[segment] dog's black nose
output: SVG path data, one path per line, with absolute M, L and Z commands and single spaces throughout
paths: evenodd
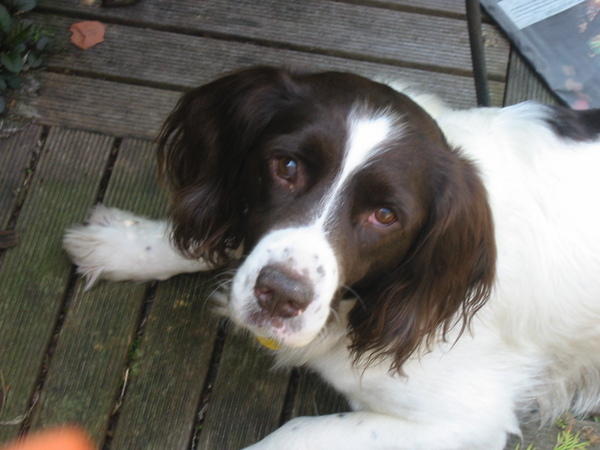
M 312 300 L 313 296 L 313 290 L 309 282 L 303 276 L 276 265 L 272 265 L 263 267 L 258 276 L 254 289 L 255 295 L 261 308 L 268 312 L 275 317 L 290 318 L 301 314 L 308 306 Z

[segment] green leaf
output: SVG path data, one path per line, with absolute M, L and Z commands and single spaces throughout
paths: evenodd
M 42 66 L 43 66 L 45 61 L 43 57 L 39 55 L 32 51 L 28 54 L 27 58 L 27 62 L 32 69 L 36 69 L 41 67 Z
M 3 75 L 0 75 L 0 92 L 2 92 L 6 90 L 7 89 L 7 85 L 6 80 L 5 80 Z
M 35 49 L 40 52 L 45 51 L 43 50 L 47 49 L 51 42 L 49 38 L 44 35 L 40 35 L 39 38 L 35 44 Z
M 21 88 L 24 84 L 24 83 L 20 76 L 19 76 L 15 74 L 10 74 L 6 79 L 6 81 L 9 87 L 15 90 L 17 90 Z
M 34 31 L 34 30 L 31 24 L 27 24 L 22 21 L 16 24 L 10 29 L 6 38 L 4 42 L 4 47 L 13 48 L 18 46 L 19 44 L 24 43 L 30 38 Z
M 4 34 L 7 34 L 11 28 L 13 24 L 13 20 L 8 10 L 1 3 L 0 6 L 0 32 Z
M 0 98 L 0 114 L 4 114 L 7 110 L 7 105 L 5 100 L 1 95 Z
M 12 52 L 4 52 L 0 53 L 0 61 L 6 69 L 10 72 L 15 73 L 19 73 L 23 69 L 24 63 L 23 59 L 20 53 L 10 51 Z

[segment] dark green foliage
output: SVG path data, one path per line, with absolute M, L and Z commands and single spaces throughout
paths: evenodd
M 49 48 L 50 41 L 33 22 L 22 18 L 22 14 L 33 9 L 36 5 L 36 0 L 0 0 L 0 114 L 6 112 L 7 106 L 4 97 L 4 91 L 9 88 L 18 90 L 23 84 L 20 74 L 28 70 L 44 67 L 46 63 L 45 55 Z

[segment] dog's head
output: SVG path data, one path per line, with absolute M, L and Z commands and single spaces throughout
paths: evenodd
M 241 244 L 246 256 L 233 279 L 228 310 L 233 320 L 259 335 L 271 337 L 289 347 L 304 347 L 320 333 L 347 290 L 361 296 L 349 317 L 352 347 L 356 354 L 392 355 L 396 368 L 427 339 L 448 329 L 461 317 L 464 324 L 487 298 L 494 274 L 495 250 L 491 217 L 484 188 L 473 166 L 450 147 L 433 119 L 411 99 L 387 86 L 355 75 L 340 73 L 296 74 L 283 69 L 260 67 L 235 73 L 185 94 L 163 128 L 159 143 L 159 165 L 172 187 L 173 240 L 185 254 L 223 264 Z

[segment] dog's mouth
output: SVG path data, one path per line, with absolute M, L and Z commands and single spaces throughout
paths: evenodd
M 252 332 L 262 344 L 268 347 L 277 347 L 284 346 L 294 348 L 304 347 L 314 340 L 315 337 L 320 333 L 322 326 L 313 326 L 312 321 L 319 316 L 320 311 L 316 308 L 302 311 L 297 310 L 293 307 L 285 306 L 284 308 L 289 308 L 289 313 L 295 314 L 283 317 L 269 309 L 264 309 L 260 304 L 258 298 L 254 303 L 250 304 L 242 320 L 237 322 Z M 311 301 L 312 304 L 317 301 Z
M 263 307 L 259 298 L 255 298 L 254 302 L 249 303 L 242 320 L 235 321 L 252 332 L 260 344 L 272 350 L 278 350 L 283 347 L 294 348 L 304 347 L 316 339 L 330 323 L 340 316 L 338 312 L 341 302 L 348 303 L 356 300 L 355 293 L 352 289 L 345 287 L 339 287 L 330 300 L 326 302 L 320 302 L 316 299 L 311 299 L 307 304 L 316 306 L 314 310 L 302 311 L 296 310 L 288 305 L 284 307 L 283 311 L 288 313 L 287 318 L 277 314 L 277 309 Z M 320 328 L 311 326 L 311 322 L 321 323 L 321 320 L 317 320 L 320 316 L 320 307 L 316 307 L 320 303 L 327 305 L 328 313 Z

